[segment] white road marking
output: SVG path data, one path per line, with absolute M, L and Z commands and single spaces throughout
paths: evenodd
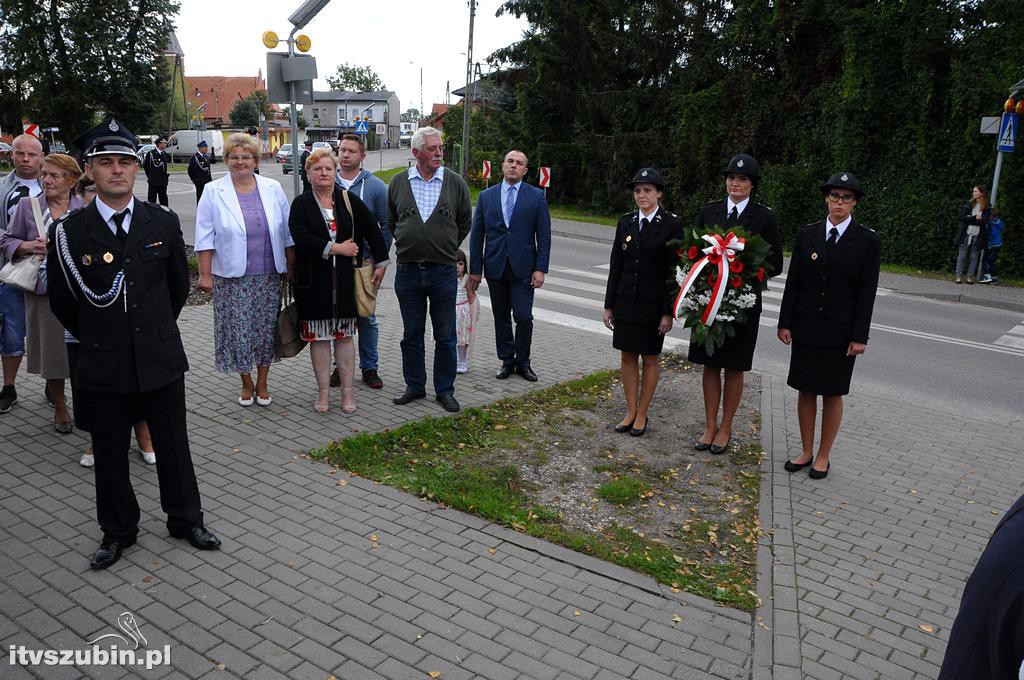
M 1024 322 L 1022 322 L 995 341 L 996 344 L 1011 347 L 1020 348 L 1024 348 Z

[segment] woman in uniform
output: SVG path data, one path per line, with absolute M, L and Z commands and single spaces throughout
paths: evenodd
M 856 356 L 865 353 L 880 268 L 880 240 L 877 233 L 853 220 L 852 211 L 864 193 L 853 173 L 841 172 L 832 176 L 821 188 L 828 211 L 828 218 L 801 228 L 797 234 L 782 301 L 777 335 L 783 343 L 792 347 L 788 384 L 798 391 L 798 416 L 802 445 L 802 453 L 783 467 L 790 473 L 810 466 L 809 475 L 812 479 L 824 479 L 830 470 L 829 455 L 842 420 L 843 396 L 848 393 Z M 822 426 L 817 458 L 813 454 L 818 395 L 822 396 Z
M 734 326 L 737 335 L 730 338 L 712 355 L 707 354 L 702 344 L 691 340 L 687 359 L 692 363 L 703 365 L 702 384 L 706 421 L 705 430 L 693 444 L 697 451 L 709 450 L 717 455 L 727 451 L 731 440 L 732 424 L 742 396 L 745 372 L 750 371 L 758 334 L 761 309 L 761 294 L 758 290 L 756 306 L 748 312 L 747 322 Z M 726 198 L 703 205 L 698 213 L 697 230 L 718 226 L 727 231 L 735 227 L 743 228 L 750 236 L 758 235 L 768 241 L 771 249 L 764 268 L 768 277 L 781 273 L 783 262 L 782 246 L 779 234 L 777 217 L 771 209 L 755 200 L 756 189 L 760 179 L 760 168 L 756 159 L 746 154 L 734 155 L 721 173 L 725 178 Z M 718 419 L 720 403 L 722 415 L 720 423 Z
M 603 314 L 604 325 L 613 331 L 613 346 L 621 351 L 621 377 L 627 403 L 627 414 L 614 428 L 617 432 L 640 436 L 647 430 L 648 412 L 659 378 L 661 353 L 665 335 L 673 326 L 672 303 L 678 288 L 674 275 L 676 260 L 675 247 L 668 242 L 682 238 L 682 224 L 680 219 L 660 206 L 664 185 L 659 172 L 652 168 L 644 168 L 638 171 L 630 184 L 637 210 L 624 215 L 617 225 L 611 258 Z M 640 356 L 643 363 L 642 384 L 640 372 Z

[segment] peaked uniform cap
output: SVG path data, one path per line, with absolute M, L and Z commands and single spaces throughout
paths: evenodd
M 864 196 L 864 192 L 860 187 L 859 180 L 853 173 L 844 171 L 834 174 L 826 183 L 821 186 L 821 190 L 823 194 L 828 193 L 830 189 L 846 189 L 852 192 L 858 200 Z
M 84 133 L 74 140 L 74 145 L 83 150 L 86 158 L 102 155 L 124 155 L 136 157 L 136 136 L 122 124 L 112 118 L 97 125 Z
M 724 175 L 731 174 L 743 174 L 756 181 L 760 179 L 760 167 L 758 162 L 754 157 L 747 154 L 737 154 L 732 157 L 729 162 L 720 174 Z
M 645 183 L 654 185 L 660 190 L 664 190 L 664 183 L 661 175 L 656 169 L 649 167 L 645 167 L 638 170 L 631 182 L 626 185 L 632 188 L 635 184 L 641 184 Z

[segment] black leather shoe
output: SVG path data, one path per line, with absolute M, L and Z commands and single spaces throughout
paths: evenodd
M 643 428 L 637 428 L 634 426 L 629 429 L 629 434 L 634 437 L 643 436 L 649 424 L 649 417 L 645 422 L 645 423 Z
M 201 550 L 212 550 L 221 547 L 221 542 L 217 537 L 202 526 L 196 526 L 189 529 L 171 531 L 170 534 L 173 538 L 186 539 L 194 547 Z
M 631 422 L 625 424 L 619 423 L 615 424 L 613 428 L 615 432 L 620 433 L 626 433 L 631 431 L 634 421 L 629 421 Z
M 105 569 L 111 566 L 118 561 L 124 549 L 136 543 L 134 539 L 114 539 L 110 540 L 104 539 L 99 548 L 95 553 L 90 562 L 90 567 L 95 570 Z
M 812 467 L 808 473 L 809 478 L 816 480 L 820 480 L 826 478 L 830 470 L 830 462 L 829 462 L 825 471 L 821 471 L 817 470 Z
M 496 372 L 495 377 L 496 379 L 503 380 L 507 379 L 512 373 L 515 367 L 507 365 L 504 365 Z
M 426 395 L 423 393 L 415 393 L 410 390 L 406 390 L 405 392 L 393 398 L 393 403 L 397 405 L 405 405 L 413 401 L 424 398 Z
M 711 449 L 711 444 L 702 442 L 698 439 L 693 443 L 693 448 L 698 451 L 705 451 Z
M 797 472 L 811 465 L 813 461 L 813 457 L 804 463 L 795 463 L 792 461 L 786 461 L 784 465 L 784 469 L 788 472 L 793 473 Z
M 329 383 L 330 387 L 340 387 L 341 381 L 339 370 L 336 367 L 331 374 Z
M 383 382 L 376 369 L 367 369 L 362 371 L 362 379 L 365 384 L 371 388 L 375 389 L 379 389 L 383 388 Z
M 537 382 L 538 378 L 532 369 L 528 366 L 520 366 L 516 368 L 516 372 L 522 377 L 526 380 L 530 382 Z
M 709 449 L 711 454 L 716 455 L 721 455 L 727 451 L 731 442 L 731 435 L 725 445 L 720 447 L 713 444 L 709 445 Z
M 461 408 L 460 405 L 452 393 L 446 393 L 444 394 L 440 394 L 435 397 L 436 401 L 440 403 L 446 411 L 454 413 L 459 412 Z

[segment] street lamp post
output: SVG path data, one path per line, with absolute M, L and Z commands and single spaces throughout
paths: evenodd
M 470 109 L 472 102 L 472 96 L 470 90 L 473 62 L 472 58 L 473 44 L 474 22 L 476 6 L 476 0 L 469 0 L 470 12 L 469 34 L 467 51 L 466 82 L 464 97 L 462 148 L 462 175 L 464 179 L 468 179 L 469 144 Z

